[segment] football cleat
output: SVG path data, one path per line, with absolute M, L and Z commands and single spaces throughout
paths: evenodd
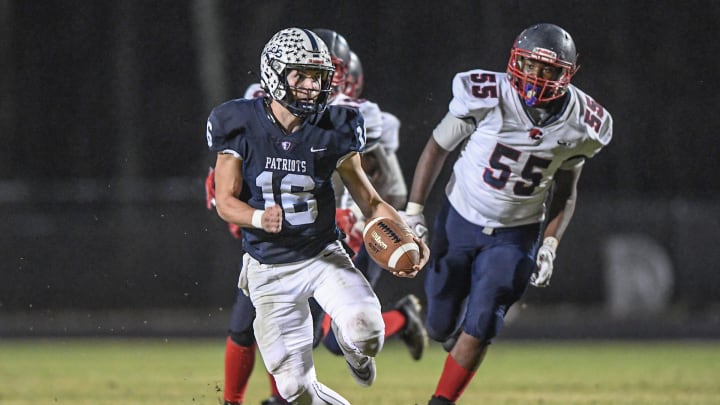
M 443 340 L 442 346 L 444 350 L 448 353 L 450 353 L 455 345 L 458 339 L 460 334 L 462 331 L 462 327 L 458 327 L 458 329 L 449 337 L 444 341 Z
M 340 331 L 335 322 L 331 322 L 331 326 L 339 346 L 342 351 L 349 369 L 354 380 L 361 386 L 366 387 L 371 386 L 376 377 L 376 367 L 374 357 L 361 354 L 347 347 Z
M 455 405 L 455 403 L 450 401 L 447 399 L 443 397 L 437 396 L 432 396 L 429 402 L 428 401 L 428 405 Z
M 283 399 L 276 396 L 272 396 L 267 399 L 261 402 L 261 405 L 279 405 L 290 404 L 287 402 Z
M 404 297 L 397 302 L 395 309 L 404 314 L 406 319 L 406 323 L 404 327 L 400 332 L 400 337 L 407 347 L 413 360 L 420 360 L 424 352 L 428 346 L 428 336 L 422 320 L 420 314 L 422 307 L 418 298 L 415 295 L 411 294 Z

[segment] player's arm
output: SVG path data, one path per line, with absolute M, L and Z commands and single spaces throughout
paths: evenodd
M 362 168 L 361 157 L 359 153 L 354 153 L 341 163 L 337 170 L 354 201 L 358 206 L 366 218 L 381 217 L 388 217 L 402 223 L 404 222 L 402 218 L 395 209 L 381 198 L 379 194 L 373 186 Z
M 558 170 L 554 177 L 553 192 L 548 210 L 548 219 L 544 234 L 544 238 L 553 237 L 560 241 L 573 216 L 577 199 L 577 186 L 582 170 L 583 165 L 578 165 L 569 170 Z
M 228 223 L 232 223 L 244 228 L 260 228 L 271 233 L 280 232 L 282 223 L 282 209 L 277 205 L 264 210 L 258 210 L 238 198 L 242 190 L 243 179 L 242 174 L 242 160 L 231 154 L 225 153 L 218 153 L 215 169 L 215 194 L 216 210 L 219 216 Z
M 414 174 L 409 198 L 409 202 L 421 205 L 423 206 L 437 178 L 442 170 L 445 161 L 450 152 L 441 147 L 433 137 L 430 137 L 423 150 L 418 160 Z
M 545 287 L 549 285 L 553 273 L 554 261 L 558 244 L 569 224 L 574 212 L 577 199 L 577 186 L 581 173 L 583 165 L 580 163 L 566 170 L 562 169 L 557 171 L 554 176 L 552 193 L 548 209 L 548 215 L 542 244 L 538 250 L 536 261 L 537 267 L 537 272 L 533 273 L 530 280 L 531 284 L 537 287 Z
M 337 170 L 353 199 L 360 209 L 366 218 L 383 217 L 388 217 L 400 223 L 406 223 L 400 215 L 393 207 L 382 199 L 370 182 L 362 167 L 360 155 L 358 153 L 354 153 L 338 166 Z M 407 277 L 414 277 L 420 269 L 424 267 L 429 258 L 429 249 L 423 241 L 415 236 L 415 241 L 420 248 L 420 262 L 412 268 L 416 271 L 408 274 L 400 272 L 395 275 Z

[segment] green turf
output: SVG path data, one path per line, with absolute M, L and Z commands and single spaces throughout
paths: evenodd
M 491 349 L 483 365 L 458 404 L 640 404 L 655 405 L 678 404 L 720 404 L 720 342 L 564 342 L 542 343 L 499 340 Z M 112 404 L 219 404 L 221 395 L 224 342 L 222 338 L 189 340 L 171 338 L 136 340 L 68 340 L 28 340 L 0 339 L 0 405 L 53 404 L 93 405 Z M 319 379 L 355 404 L 393 405 L 400 404 L 425 404 L 434 389 L 446 355 L 438 345 L 432 345 L 421 362 L 413 362 L 401 344 L 391 340 L 378 358 L 378 379 L 372 388 L 360 388 L 354 384 L 341 358 L 333 356 L 323 349 L 316 350 L 315 355 Z M 247 404 L 258 405 L 268 394 L 268 380 L 258 360 L 246 400 Z

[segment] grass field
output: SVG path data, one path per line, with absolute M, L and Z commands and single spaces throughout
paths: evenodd
M 498 341 L 490 351 L 483 365 L 458 404 L 634 404 L 720 404 L 720 342 L 631 342 L 574 341 L 544 342 Z M 183 404 L 219 404 L 221 399 L 224 339 L 158 339 L 93 340 L 77 339 L 31 340 L 0 339 L 0 405 L 71 404 L 75 405 L 132 404 L 176 405 Z M 360 388 L 354 384 L 341 358 L 333 356 L 323 349 L 315 350 L 316 366 L 320 380 L 343 395 L 354 404 L 393 405 L 425 405 L 435 386 L 445 355 L 440 346 L 432 345 L 421 362 L 412 362 L 403 345 L 391 340 L 377 359 L 378 379 L 371 388 Z M 261 361 L 257 361 L 246 400 L 247 404 L 257 405 L 268 395 L 268 383 Z

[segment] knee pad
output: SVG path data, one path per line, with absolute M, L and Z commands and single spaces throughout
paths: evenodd
M 236 344 L 240 346 L 247 347 L 252 346 L 255 342 L 254 332 L 252 328 L 245 331 L 237 332 L 239 331 L 229 331 L 231 340 Z
M 371 308 L 363 306 L 363 307 L 354 308 L 352 313 L 346 319 L 342 325 L 342 332 L 347 344 L 353 346 L 365 355 L 374 356 L 380 351 L 384 342 L 384 323 L 379 309 L 373 306 Z

